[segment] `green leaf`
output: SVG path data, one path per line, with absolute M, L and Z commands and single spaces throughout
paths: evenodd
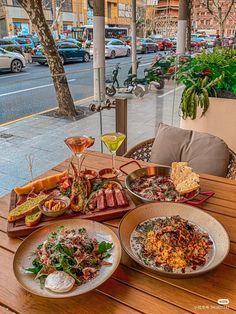
M 103 241 L 99 243 L 99 245 L 98 252 L 100 253 L 104 253 L 108 251 L 112 248 L 113 244 L 114 243 L 110 243 L 108 242 Z
M 34 268 L 26 268 L 25 271 L 30 272 L 34 274 L 38 274 L 42 268 L 41 266 L 41 268 L 37 267 L 32 267 Z

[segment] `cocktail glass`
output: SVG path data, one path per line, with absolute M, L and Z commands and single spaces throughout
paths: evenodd
M 122 133 L 118 132 L 114 132 L 116 133 L 107 133 L 102 135 L 101 138 L 102 141 L 106 146 L 111 153 L 112 155 L 112 172 L 118 174 L 119 172 L 120 171 L 116 169 L 115 164 L 115 159 L 116 153 L 119 148 L 124 141 L 126 137 L 126 135 Z
M 71 136 L 73 137 L 69 137 L 64 140 L 65 143 L 73 153 L 73 156 L 77 159 L 78 163 L 78 174 L 80 174 L 81 167 L 81 163 L 83 155 L 86 149 L 94 144 L 94 139 L 90 137 L 84 136 Z

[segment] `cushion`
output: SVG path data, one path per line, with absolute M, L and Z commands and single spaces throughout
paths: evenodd
M 150 162 L 170 166 L 173 161 L 187 161 L 195 172 L 201 172 L 224 177 L 226 176 L 229 162 L 229 148 L 223 140 L 211 134 L 182 129 L 174 127 L 161 123 L 158 130 L 151 152 Z

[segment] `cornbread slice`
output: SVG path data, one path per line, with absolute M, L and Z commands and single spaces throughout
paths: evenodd
M 40 202 L 48 197 L 48 195 L 42 194 L 43 195 L 38 195 L 37 197 L 29 199 L 25 202 L 19 205 L 9 212 L 8 217 L 8 221 L 11 222 L 15 221 L 33 213 L 33 212 L 38 206 Z

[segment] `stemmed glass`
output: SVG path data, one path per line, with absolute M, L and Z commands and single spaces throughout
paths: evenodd
M 89 137 L 85 136 L 71 136 L 73 137 L 69 137 L 64 140 L 65 143 L 73 153 L 73 157 L 75 157 L 78 162 L 78 174 L 80 174 L 81 167 L 82 163 L 82 158 L 86 149 L 94 144 L 94 138 Z
M 119 148 L 124 141 L 126 137 L 126 135 L 122 133 L 118 132 L 114 132 L 116 133 L 107 133 L 102 135 L 101 138 L 102 141 L 106 146 L 111 153 L 112 155 L 112 171 L 114 174 L 118 174 L 119 172 L 120 171 L 116 169 L 115 164 L 115 159 L 116 153 Z

